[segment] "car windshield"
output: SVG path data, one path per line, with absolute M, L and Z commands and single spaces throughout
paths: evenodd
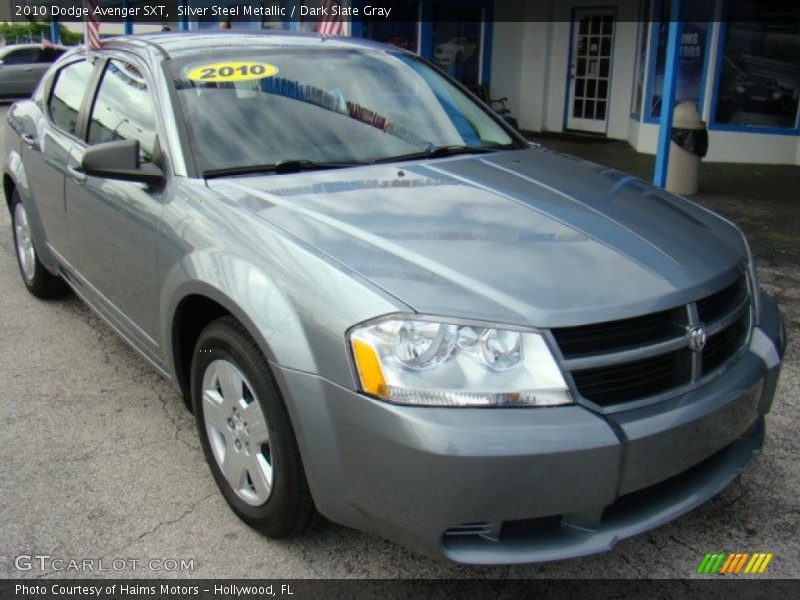
M 487 152 L 496 149 L 521 147 L 519 142 L 489 114 L 445 78 L 418 58 L 400 52 L 338 48 L 294 48 L 257 51 L 246 49 L 194 56 L 170 61 L 173 78 L 198 167 L 204 175 L 254 171 L 290 164 L 307 168 L 339 166 L 430 155 L 441 156 L 453 153 Z

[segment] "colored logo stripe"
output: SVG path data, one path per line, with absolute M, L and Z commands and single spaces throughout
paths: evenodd
M 731 554 L 722 567 L 719 573 L 722 574 L 732 574 L 737 573 L 741 570 L 750 554 L 748 553 L 738 553 L 734 554 Z
M 746 573 L 763 573 L 774 555 L 771 553 L 755 553 L 752 557 L 744 571 Z
M 723 561 L 726 557 L 726 553 L 716 553 L 714 554 L 706 554 L 697 569 L 697 573 L 703 573 L 712 574 L 717 572 L 721 566 Z
M 697 568 L 696 572 L 706 574 L 739 574 L 743 572 L 746 574 L 760 574 L 764 572 L 767 566 L 773 557 L 773 553 L 727 553 L 721 552 L 706 554 Z
M 737 553 L 733 553 L 728 555 L 719 572 L 719 574 L 725 574 L 730 572 L 730 571 L 737 563 L 741 555 Z

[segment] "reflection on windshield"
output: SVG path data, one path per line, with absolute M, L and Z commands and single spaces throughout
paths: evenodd
M 215 55 L 215 61 L 252 61 L 274 66 L 278 73 L 260 79 L 209 83 L 185 78 L 188 72 L 210 62 L 208 56 L 183 59 L 172 66 L 179 98 L 187 121 L 192 145 L 201 172 L 243 168 L 297 160 L 319 163 L 359 163 L 390 159 L 444 146 L 475 148 L 496 147 L 516 147 L 517 143 L 496 121 L 457 88 L 416 58 L 404 54 L 346 49 L 276 49 L 257 54 Z
M 381 130 L 413 145 L 423 148 L 429 144 L 423 137 L 407 127 L 391 121 L 386 116 L 376 112 L 353 101 L 345 99 L 341 93 L 328 92 L 315 86 L 281 78 L 269 78 L 262 81 L 261 88 L 265 93 L 276 94 L 292 98 L 303 102 L 307 102 L 328 110 L 347 115 L 351 118 Z

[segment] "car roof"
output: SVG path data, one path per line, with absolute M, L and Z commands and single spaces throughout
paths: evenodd
M 277 47 L 299 47 L 354 48 L 406 52 L 397 47 L 358 38 L 325 36 L 311 33 L 276 31 L 240 31 L 222 30 L 214 31 L 165 32 L 111 38 L 104 42 L 109 46 L 125 47 L 130 50 L 132 45 L 140 48 L 146 45 L 155 50 L 165 58 L 179 57 L 206 51 L 234 49 L 239 48 L 255 49 Z

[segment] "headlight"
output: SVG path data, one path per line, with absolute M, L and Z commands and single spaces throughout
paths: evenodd
M 405 318 L 392 316 L 356 327 L 349 332 L 349 340 L 356 372 L 362 392 L 393 403 L 430 406 L 552 406 L 570 404 L 572 400 L 563 377 L 543 337 L 538 333 L 470 323 L 447 322 L 421 317 Z
M 758 320 L 760 316 L 760 287 L 757 277 L 755 264 L 750 245 L 748 239 L 744 233 L 740 228 L 740 232 L 747 255 L 748 267 L 748 277 L 751 296 L 753 306 L 754 318 L 756 324 L 758 324 Z

